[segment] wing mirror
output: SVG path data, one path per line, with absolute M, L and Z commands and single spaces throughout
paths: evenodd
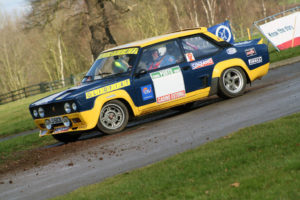
M 137 77 L 141 77 L 139 76 L 143 75 L 147 73 L 147 70 L 145 69 L 141 69 L 134 75 Z

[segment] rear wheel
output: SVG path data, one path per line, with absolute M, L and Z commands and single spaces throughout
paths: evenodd
M 219 85 L 218 96 L 222 97 L 223 98 L 231 98 L 239 96 L 243 94 L 246 86 L 247 81 L 246 76 L 243 70 L 239 67 L 234 67 L 224 70 L 219 80 Z
M 52 137 L 61 142 L 67 143 L 72 142 L 74 142 L 78 140 L 78 139 L 81 135 L 82 134 L 75 132 L 71 132 L 73 133 L 67 133 L 55 134 L 51 135 L 54 136 Z
M 113 100 L 106 103 L 105 103 L 100 112 L 100 114 L 97 126 L 100 130 L 101 131 L 106 134 L 113 134 L 122 131 L 126 126 L 128 122 L 129 116 L 128 110 L 127 108 L 121 101 L 117 100 Z

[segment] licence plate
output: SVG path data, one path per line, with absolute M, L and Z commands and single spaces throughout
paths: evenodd
M 63 123 L 62 120 L 62 118 L 60 117 L 52 117 L 54 118 L 50 118 L 51 125 L 52 124 L 59 124 Z
M 54 134 L 57 133 L 65 132 L 69 130 L 69 127 L 63 127 L 55 129 L 54 133 L 53 131 Z

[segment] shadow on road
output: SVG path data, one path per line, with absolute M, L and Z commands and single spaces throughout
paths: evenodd
M 136 118 L 132 121 L 128 123 L 127 128 L 122 132 L 118 134 L 119 136 L 130 133 L 135 132 L 141 125 L 150 123 L 168 118 L 174 117 L 193 110 L 213 104 L 219 102 L 223 101 L 224 100 L 216 96 L 212 96 L 204 100 L 197 101 L 193 103 L 192 107 L 185 109 L 180 108 L 178 109 L 175 108 L 157 112 L 140 117 Z M 106 137 L 104 138 L 112 137 L 112 135 L 107 135 L 97 130 L 92 130 L 84 133 L 82 135 L 78 140 L 79 141 L 89 140 L 90 139 L 101 138 Z M 56 147 L 64 145 L 66 143 L 61 142 L 57 142 L 57 143 L 43 147 L 42 149 L 44 149 Z

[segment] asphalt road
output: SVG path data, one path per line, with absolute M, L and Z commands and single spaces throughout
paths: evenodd
M 98 182 L 107 177 L 140 167 L 161 160 L 178 153 L 198 146 L 208 141 L 222 137 L 241 128 L 271 120 L 297 112 L 300 112 L 300 63 L 296 63 L 288 66 L 271 70 L 268 75 L 261 80 L 255 82 L 252 86 L 247 88 L 247 92 L 244 96 L 228 100 L 223 100 L 216 97 L 205 101 L 198 102 L 196 106 L 191 111 L 185 112 L 168 111 L 145 120 L 141 120 L 127 129 L 122 133 L 117 136 L 97 137 L 98 143 L 90 146 L 88 146 L 78 154 L 74 154 L 64 159 L 46 165 L 41 167 L 28 170 L 12 175 L 6 177 L 2 180 L 5 184 L 0 184 L 0 199 L 46 199 L 67 193 L 81 186 Z M 85 159 L 85 154 L 90 160 Z M 112 152 L 104 154 L 104 152 Z M 11 180 L 11 184 L 7 184 Z

